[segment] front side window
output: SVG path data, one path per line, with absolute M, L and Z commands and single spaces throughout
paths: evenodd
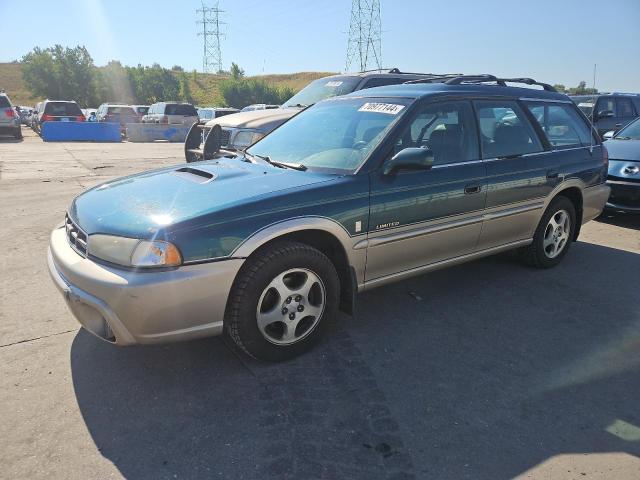
M 500 158 L 542 152 L 543 148 L 533 128 L 516 102 L 508 101 L 477 101 L 475 104 L 481 137 L 482 153 L 483 158 Z
M 401 98 L 340 98 L 321 102 L 297 115 L 248 149 L 249 154 L 266 157 L 278 162 L 302 164 L 309 168 L 346 173 L 356 170 L 385 136 L 388 131 L 406 112 L 412 100 Z
M 479 159 L 479 152 L 478 143 L 471 105 L 467 102 L 444 102 L 424 106 L 414 117 L 411 122 L 400 135 L 395 145 L 395 153 L 406 148 L 424 147 L 432 150 L 434 155 L 434 165 L 456 163 Z
M 617 116 L 616 111 L 616 107 L 614 98 L 608 97 L 602 97 L 597 101 L 596 109 L 598 116 Z
M 544 132 L 549 142 L 554 149 L 569 148 L 586 146 L 590 144 L 590 129 L 582 118 L 572 105 L 527 102 L 527 107 L 530 111 Z

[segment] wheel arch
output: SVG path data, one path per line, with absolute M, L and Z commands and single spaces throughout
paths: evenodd
M 575 227 L 573 241 L 576 241 L 580 232 L 583 216 L 583 199 L 582 190 L 577 186 L 571 186 L 561 190 L 556 194 L 554 198 L 560 196 L 567 198 L 573 203 L 575 209 L 576 215 L 576 225 Z
M 363 282 L 366 257 L 366 250 L 354 250 L 353 245 L 364 236 L 352 237 L 343 226 L 334 220 L 323 217 L 301 217 L 283 221 L 269 226 L 255 233 L 247 239 L 234 251 L 233 256 L 247 258 L 257 253 L 264 247 L 279 241 L 293 241 L 309 245 L 317 249 L 327 256 L 335 266 L 340 282 L 340 309 L 349 314 L 354 314 L 354 301 L 358 288 Z

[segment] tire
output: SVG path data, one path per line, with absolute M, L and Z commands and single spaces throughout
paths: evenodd
M 293 242 L 279 242 L 260 250 L 246 261 L 235 280 L 231 290 L 225 316 L 225 330 L 237 346 L 249 355 L 259 360 L 281 361 L 293 358 L 307 351 L 320 339 L 326 328 L 335 319 L 339 302 L 339 280 L 334 264 L 322 253 L 309 245 Z
M 523 260 L 530 266 L 538 268 L 550 268 L 559 264 L 568 251 L 574 238 L 576 225 L 576 214 L 573 202 L 564 196 L 558 196 L 552 200 L 542 217 L 536 229 L 532 243 L 521 250 Z
M 17 127 L 14 133 L 14 135 L 15 139 L 20 140 L 24 139 L 23 138 L 22 131 L 21 132 L 21 127 Z

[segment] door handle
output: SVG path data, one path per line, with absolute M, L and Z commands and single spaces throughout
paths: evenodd
M 466 185 L 464 189 L 465 194 L 472 194 L 479 193 L 481 190 L 481 186 L 479 185 Z
M 546 177 L 546 178 L 550 180 L 553 179 L 558 179 L 559 177 L 559 172 L 552 170 L 551 170 L 547 172 Z

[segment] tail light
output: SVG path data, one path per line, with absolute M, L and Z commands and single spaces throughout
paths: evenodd
M 603 143 L 602 147 L 603 153 L 603 158 L 604 166 L 608 169 L 609 160 L 609 156 L 607 148 Z
M 10 118 L 16 117 L 15 116 L 15 112 L 12 108 L 8 108 L 5 110 L 5 114 Z
M 54 119 L 54 117 L 53 116 L 48 114 L 44 114 L 42 117 L 41 121 L 43 122 L 48 121 L 53 121 Z
M 169 122 L 168 116 L 164 115 L 163 115 L 160 121 L 160 123 L 164 124 L 168 124 Z
M 85 116 L 83 115 L 80 115 L 76 116 L 76 121 L 80 122 L 84 122 L 85 120 Z

